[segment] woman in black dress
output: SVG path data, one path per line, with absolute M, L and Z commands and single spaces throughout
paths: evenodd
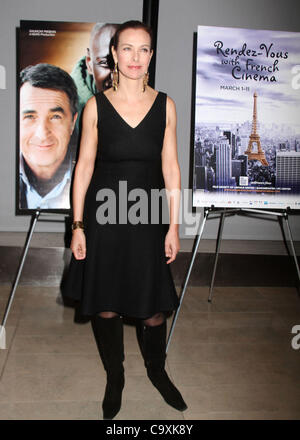
M 112 419 L 120 411 L 124 378 L 123 316 L 138 318 L 141 325 L 141 346 L 148 377 L 168 404 L 182 412 L 187 407 L 180 393 L 170 380 L 165 370 L 166 332 L 166 321 L 165 312 L 176 309 L 179 303 L 169 265 L 175 259 L 180 247 L 178 231 L 178 199 L 180 191 L 180 171 L 177 158 L 176 127 L 176 112 L 174 102 L 164 93 L 156 91 L 147 85 L 149 64 L 152 56 L 152 30 L 139 21 L 129 21 L 120 26 L 115 34 L 112 50 L 115 65 L 112 88 L 98 94 L 87 102 L 84 112 L 79 158 L 76 166 L 73 187 L 73 198 L 72 253 L 66 295 L 80 301 L 82 314 L 91 315 L 92 327 L 100 355 L 107 374 L 107 383 L 102 407 L 104 419 Z M 153 220 L 155 210 L 149 200 L 153 190 L 161 190 L 165 188 L 168 195 L 169 217 L 168 225 L 163 222 L 161 208 L 157 220 Z M 148 208 L 146 220 L 132 221 L 136 209 L 132 197 L 137 189 L 148 197 L 148 202 L 138 209 Z M 115 217 L 106 202 L 111 194 L 117 213 Z M 126 198 L 126 222 L 122 205 Z

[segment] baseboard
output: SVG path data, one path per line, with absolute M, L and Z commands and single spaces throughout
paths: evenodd
M 280 255 L 247 254 L 225 253 L 220 252 L 215 279 L 215 286 L 297 286 L 298 281 L 295 263 L 291 256 Z M 39 248 L 31 247 L 28 252 L 19 283 L 25 285 L 59 286 L 68 267 L 71 256 L 71 249 L 60 247 Z M 18 246 L 0 246 L 0 284 L 10 284 L 14 281 L 22 253 L 22 248 Z M 211 252 L 199 252 L 196 256 L 190 278 L 189 284 L 193 286 L 209 286 L 213 269 L 215 254 Z M 186 277 L 192 256 L 191 252 L 181 251 L 176 259 L 170 266 L 176 285 L 182 285 Z

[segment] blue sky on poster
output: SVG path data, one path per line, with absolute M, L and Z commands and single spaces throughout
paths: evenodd
M 299 115 L 300 97 L 300 87 L 295 87 L 297 70 L 300 84 L 300 33 L 264 30 L 260 30 L 206 26 L 198 26 L 197 63 L 196 96 L 196 123 L 242 123 L 246 121 L 252 121 L 253 103 L 253 92 L 257 92 L 258 116 L 259 122 L 267 125 L 276 124 L 287 124 L 300 132 L 300 119 Z M 257 81 L 252 78 L 246 79 L 241 78 L 243 74 L 268 76 L 269 80 L 264 80 Z M 265 67 L 270 69 L 261 71 Z

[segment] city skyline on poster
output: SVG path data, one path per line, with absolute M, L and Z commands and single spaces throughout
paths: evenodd
M 300 93 L 300 33 L 205 26 L 198 26 L 197 45 L 197 58 L 193 189 L 193 206 L 207 206 L 224 207 L 229 206 L 248 207 L 293 208 L 300 209 L 300 119 L 299 115 Z

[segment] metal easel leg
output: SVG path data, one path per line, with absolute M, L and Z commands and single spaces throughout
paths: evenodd
M 220 220 L 218 233 L 217 240 L 216 252 L 214 266 L 213 271 L 210 288 L 208 300 L 208 302 L 211 302 L 213 287 L 214 287 L 214 283 L 217 265 L 220 248 L 222 237 L 223 228 L 224 224 L 225 213 L 223 211 L 221 214 Z
M 184 285 L 180 298 L 180 302 L 175 315 L 173 319 L 167 342 L 166 349 L 166 353 L 168 350 L 169 346 L 174 329 L 177 320 L 185 294 L 189 279 L 193 266 L 196 256 L 199 245 L 206 221 L 208 217 L 209 213 L 209 209 L 205 208 L 204 210 L 204 214 L 202 222 L 200 226 L 199 233 L 197 237 L 196 245 L 195 245 L 187 275 L 185 279 Z
M 297 257 L 295 250 L 292 236 L 287 213 L 284 214 L 284 219 L 285 219 L 288 231 L 292 251 L 296 267 L 299 283 L 300 285 L 300 272 Z
M 27 236 L 21 259 L 17 273 L 7 305 L 0 329 L 0 349 L 6 349 L 6 337 L 5 326 L 6 322 L 13 300 L 15 293 L 24 264 L 28 250 L 32 235 L 37 221 L 41 211 L 36 211 L 35 216 L 32 216 L 30 228 Z
M 284 230 L 281 223 L 281 218 L 283 217 L 286 223 L 287 228 L 293 256 L 295 262 L 299 283 L 298 289 L 299 291 L 300 281 L 300 273 L 299 266 L 296 253 L 289 223 L 287 210 L 290 208 L 288 208 L 282 213 L 268 211 L 252 209 L 242 209 L 243 211 L 247 211 L 262 214 L 272 215 L 277 216 L 281 229 L 283 237 L 284 244 L 287 250 L 288 255 L 290 255 L 290 253 L 286 240 Z
M 288 244 L 285 231 L 284 228 L 283 219 L 284 215 L 279 215 L 281 216 L 277 216 L 277 217 L 279 224 L 281 232 L 284 245 L 285 248 L 287 252 L 288 257 L 289 256 L 291 256 L 290 250 Z

